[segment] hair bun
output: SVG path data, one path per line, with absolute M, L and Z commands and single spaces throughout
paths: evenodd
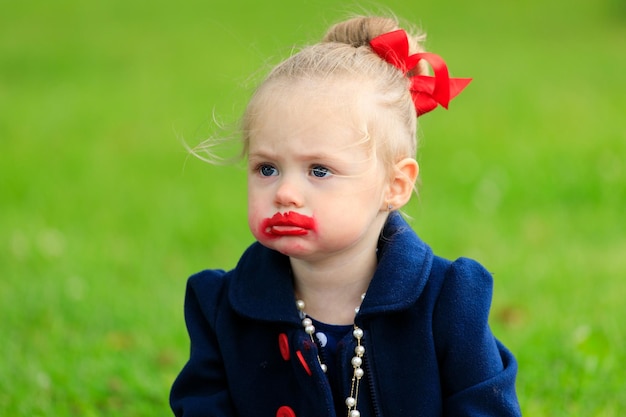
M 354 47 L 369 46 L 369 42 L 374 38 L 382 34 L 399 29 L 398 23 L 395 19 L 383 17 L 357 17 L 335 24 L 328 30 L 323 39 L 323 42 L 334 42 L 348 44 Z
M 359 16 L 336 24 L 330 27 L 323 38 L 321 42 L 331 42 L 347 44 L 357 48 L 363 46 L 370 46 L 370 41 L 377 36 L 400 29 L 399 23 L 395 18 L 387 17 L 377 17 Z M 409 44 L 409 52 L 413 54 L 426 51 L 423 46 L 426 36 L 423 32 L 417 30 L 415 34 L 407 33 Z M 421 66 L 421 72 L 426 71 L 425 67 Z

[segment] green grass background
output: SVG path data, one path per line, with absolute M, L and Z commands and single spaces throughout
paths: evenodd
M 390 10 L 429 32 L 428 48 L 446 58 L 454 76 L 474 76 L 472 85 L 445 111 L 437 111 L 421 119 L 421 194 L 407 209 L 419 234 L 443 257 L 475 256 L 495 274 L 495 291 L 491 321 L 497 336 L 515 352 L 519 361 L 518 391 L 523 410 L 527 416 L 623 416 L 626 411 L 623 389 L 626 378 L 625 280 L 626 276 L 626 6 L 621 0 L 530 0 L 525 2 L 403 1 L 344 3 L 333 1 L 91 1 L 63 0 L 55 1 L 0 1 L 0 414 L 19 416 L 168 416 L 168 388 L 187 357 L 188 343 L 181 314 L 186 276 L 203 268 L 231 268 L 252 238 L 246 227 L 244 171 L 238 166 L 215 167 L 188 157 L 180 138 L 193 145 L 209 135 L 231 134 L 216 128 L 214 117 L 226 125 L 234 124 L 257 80 L 272 65 L 288 55 L 293 47 L 317 40 L 328 25 L 354 12 Z

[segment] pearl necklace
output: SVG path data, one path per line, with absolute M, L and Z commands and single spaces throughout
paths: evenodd
M 352 335 L 356 341 L 355 354 L 350 361 L 353 368 L 353 375 L 351 381 L 350 395 L 344 400 L 347 407 L 347 417 L 360 417 L 360 413 L 357 408 L 359 389 L 361 380 L 364 375 L 364 371 L 362 367 L 365 348 L 361 342 L 363 335 L 363 330 L 354 324 Z M 314 336 L 315 332 L 315 328 L 311 319 L 304 313 L 305 305 L 304 301 L 299 299 L 296 303 L 305 333 L 307 333 L 313 343 L 315 343 Z M 327 373 L 327 365 L 323 363 L 318 353 L 317 358 L 318 362 L 323 372 Z M 360 306 L 355 309 L 355 314 L 359 312 Z M 365 293 L 361 295 L 361 302 L 365 297 Z

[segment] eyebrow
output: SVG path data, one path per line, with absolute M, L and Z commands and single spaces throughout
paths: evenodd
M 336 161 L 338 162 L 343 161 L 334 155 L 329 153 L 313 153 L 311 154 L 301 154 L 296 156 L 297 159 L 303 161 Z M 248 159 L 258 159 L 265 160 L 263 159 L 272 160 L 278 159 L 282 156 L 280 153 L 276 153 L 263 151 L 253 152 L 248 154 Z

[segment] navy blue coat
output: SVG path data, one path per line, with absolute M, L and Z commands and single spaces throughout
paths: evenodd
M 431 249 L 417 237 L 399 214 L 390 215 L 383 232 L 378 251 L 379 263 L 355 322 L 364 332 L 363 343 L 366 348 L 358 407 L 362 417 L 507 416 L 521 416 L 515 391 L 516 362 L 513 356 L 493 335 L 487 323 L 492 295 L 492 278 L 484 268 L 474 261 L 464 258 L 452 262 L 433 255 Z M 288 258 L 255 242 L 245 253 L 233 271 L 208 270 L 192 276 L 188 282 L 185 305 L 185 316 L 191 343 L 190 357 L 172 387 L 170 402 L 176 416 L 303 417 L 335 417 L 335 405 L 328 380 L 317 364 L 317 347 L 304 332 L 296 308 Z M 338 345 L 339 378 L 343 383 L 343 398 L 348 397 L 354 341 L 348 334 Z

